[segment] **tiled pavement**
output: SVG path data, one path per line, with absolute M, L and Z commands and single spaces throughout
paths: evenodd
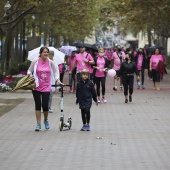
M 71 117 L 73 121 L 72 129 L 60 132 L 58 127 L 59 119 L 60 93 L 55 93 L 53 99 L 53 107 L 54 113 L 49 113 L 50 130 L 45 130 L 43 123 L 41 132 L 34 132 L 35 125 L 34 104 L 31 92 L 20 91 L 13 93 L 0 93 L 0 98 L 25 98 L 25 101 L 9 112 L 0 117 L 1 132 L 0 133 L 0 170 L 88 170 L 156 170 L 170 170 L 170 75 L 165 75 L 164 79 L 161 83 L 161 90 L 157 91 L 151 90 L 152 82 L 146 78 L 145 84 L 146 90 L 136 90 L 136 82 L 132 103 L 124 104 L 124 97 L 122 91 L 113 92 L 112 87 L 112 80 L 108 76 L 107 83 L 106 98 L 108 102 L 107 104 L 102 103 L 97 106 L 94 103 L 91 110 L 91 132 L 81 132 L 80 129 L 82 125 L 79 108 L 75 103 L 75 94 L 68 93 L 66 88 L 64 99 L 64 109 L 65 119 Z M 67 83 L 68 77 L 66 74 L 64 82 Z

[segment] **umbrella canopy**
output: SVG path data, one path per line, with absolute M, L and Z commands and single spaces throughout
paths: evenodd
M 152 46 L 148 48 L 148 51 L 154 51 L 155 49 L 164 50 L 164 47 L 160 46 Z
M 65 54 L 60 51 L 57 49 L 53 47 L 48 47 L 49 50 L 54 51 L 54 59 L 53 57 L 54 63 L 55 63 L 59 64 L 64 63 Z M 28 52 L 28 60 L 33 61 L 36 59 L 38 59 L 39 55 L 39 52 L 41 47 L 37 47 L 39 48 L 36 48 Z
M 74 42 L 73 46 L 80 47 L 84 44 L 83 42 L 79 41 L 75 43 Z
M 64 53 L 65 55 L 70 56 L 71 56 L 72 51 L 77 51 L 77 48 L 73 46 L 62 46 L 60 49 L 60 51 Z
M 32 90 L 34 87 L 34 78 L 31 76 L 28 75 L 24 76 L 24 77 L 20 79 L 15 87 L 12 91 L 15 91 L 19 89 L 30 90 Z
M 98 52 L 98 49 L 96 45 L 94 43 L 92 46 L 92 50 L 96 52 Z

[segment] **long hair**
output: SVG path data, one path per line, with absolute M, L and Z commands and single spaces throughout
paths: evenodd
M 49 51 L 48 47 L 44 46 L 45 47 L 41 47 L 39 53 L 39 55 L 40 53 L 39 58 L 44 50 L 45 49 L 47 49 L 48 53 Z

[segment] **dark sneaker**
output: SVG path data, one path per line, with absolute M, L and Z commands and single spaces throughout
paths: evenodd
M 141 88 L 144 89 L 145 89 L 144 85 L 143 84 Z
M 113 87 L 113 90 L 116 91 L 117 91 L 117 87 Z
M 36 129 L 35 127 L 35 131 L 40 131 L 41 129 L 41 124 L 37 124 Z
M 49 129 L 50 128 L 48 120 L 44 120 L 45 128 L 45 129 Z
M 129 102 L 132 102 L 132 96 L 129 96 Z
M 86 125 L 82 125 L 84 126 L 81 128 L 81 131 L 86 131 Z
M 128 103 L 128 99 L 125 99 L 125 103 Z
M 86 127 L 87 132 L 88 131 L 90 131 L 90 126 L 88 124 Z

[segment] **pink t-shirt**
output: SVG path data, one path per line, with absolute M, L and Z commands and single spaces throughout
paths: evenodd
M 49 60 L 47 60 L 44 62 L 40 59 L 42 58 L 39 58 L 37 67 L 36 71 L 37 77 L 38 75 L 39 86 L 36 88 L 34 89 L 41 92 L 50 92 L 51 90 L 51 84 L 50 80 L 51 82 L 50 76 L 51 78 L 51 72 L 49 64 Z
M 125 54 L 126 53 L 122 52 L 118 54 L 117 52 L 114 52 L 112 58 L 114 61 L 113 69 L 117 71 L 120 69 L 121 63 L 119 56 L 120 57 L 121 55 L 122 59 L 122 62 L 126 61 L 125 60 Z
M 59 71 L 59 73 L 64 73 L 63 68 L 63 63 L 58 65 Z
M 163 61 L 164 61 L 162 55 L 158 54 L 160 55 L 152 55 L 150 59 L 150 62 L 152 62 L 152 69 L 155 70 L 156 69 L 158 64 L 160 60 Z
M 77 66 L 75 67 L 77 67 L 77 71 L 83 71 L 81 70 L 86 69 L 90 71 L 91 65 L 89 63 L 85 62 L 84 61 L 85 58 L 90 61 L 93 61 L 93 57 L 90 55 L 92 54 L 90 54 L 86 52 L 85 52 L 82 54 L 80 53 L 75 56 L 75 61 L 77 62 Z M 88 54 L 88 56 L 86 55 Z
M 99 66 L 100 70 L 96 70 L 96 72 L 95 76 L 98 77 L 105 77 L 104 71 L 103 71 L 105 64 L 105 59 L 102 57 L 98 57 L 97 62 L 97 66 L 98 68 Z
M 138 57 L 137 65 L 137 69 L 140 70 L 142 69 L 143 56 L 141 53 Z
M 69 57 L 69 67 L 68 72 L 71 72 L 72 70 L 73 65 L 75 61 L 75 57 Z

